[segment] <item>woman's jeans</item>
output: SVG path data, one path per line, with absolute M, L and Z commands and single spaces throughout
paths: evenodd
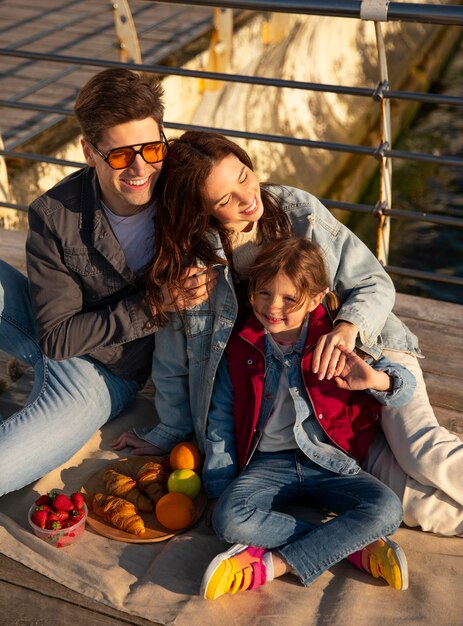
M 342 475 L 331 472 L 310 461 L 301 450 L 270 453 L 257 453 L 250 465 L 234 480 L 220 497 L 213 513 L 212 522 L 214 529 L 219 537 L 230 543 L 238 543 L 277 550 L 298 575 L 304 585 L 308 585 L 325 570 L 349 555 L 383 536 L 393 533 L 401 523 L 402 511 L 400 500 L 392 491 L 372 476 L 362 471 L 356 474 Z M 284 510 L 295 503 L 320 508 L 338 515 L 318 526 Z
M 25 407 L 9 417 L 0 416 L 0 495 L 16 490 L 41 477 L 73 456 L 103 424 L 116 416 L 134 399 L 139 386 L 136 382 L 123 380 L 87 357 L 79 357 L 58 361 L 47 358 L 42 351 L 36 339 L 34 319 L 29 296 L 27 280 L 22 274 L 4 262 L 0 260 L 0 349 L 33 367 L 35 371 L 35 382 Z

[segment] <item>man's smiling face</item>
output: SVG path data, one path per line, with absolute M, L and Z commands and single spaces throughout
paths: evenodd
M 82 138 L 82 145 L 86 161 L 89 166 L 95 167 L 101 189 L 102 199 L 112 212 L 118 215 L 132 215 L 151 202 L 155 186 L 163 163 L 147 164 L 139 153 L 130 167 L 120 170 L 114 170 L 109 165 L 92 147 L 86 140 Z M 142 120 L 134 120 L 114 126 L 104 132 L 101 139 L 96 147 L 106 156 L 111 149 L 126 146 L 133 146 L 138 149 L 141 143 L 161 141 L 161 130 L 156 122 L 151 116 Z

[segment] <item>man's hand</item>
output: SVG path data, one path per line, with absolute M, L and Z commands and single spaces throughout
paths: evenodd
M 357 327 L 352 323 L 343 321 L 337 324 L 331 332 L 319 338 L 313 355 L 312 370 L 314 373 L 318 373 L 318 379 L 322 381 L 325 377 L 330 380 L 333 376 L 338 376 L 344 367 L 345 361 L 338 346 L 341 344 L 351 350 L 355 348 L 355 342 L 358 332 Z
M 192 308 L 208 299 L 210 292 L 215 286 L 217 281 L 218 273 L 214 268 L 196 267 L 189 267 L 184 272 L 185 281 L 184 284 L 185 289 L 183 294 L 179 295 L 177 291 L 166 283 L 160 288 L 164 299 L 163 307 L 163 311 L 168 312 Z
M 161 449 L 156 446 L 151 444 L 135 435 L 134 431 L 125 431 L 115 440 L 108 445 L 115 450 L 121 450 L 127 447 L 133 447 L 131 454 L 136 455 L 161 456 L 167 453 L 166 451 Z
M 344 360 L 344 366 L 338 377 L 336 374 L 334 379 L 338 387 L 352 391 L 357 390 L 373 389 L 379 391 L 388 391 L 392 380 L 386 372 L 378 371 L 373 368 L 352 351 L 339 343 L 338 348 L 341 353 Z

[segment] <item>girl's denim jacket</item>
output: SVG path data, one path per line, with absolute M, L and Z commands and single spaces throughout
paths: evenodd
M 154 428 L 140 428 L 135 431 L 138 436 L 168 452 L 177 444 L 194 436 L 200 448 L 204 450 L 208 412 L 217 368 L 232 330 L 237 314 L 237 301 L 229 268 L 220 266 L 217 284 L 209 300 L 179 315 L 171 314 L 169 323 L 156 331 L 152 373 L 155 390 L 155 405 L 160 421 Z M 329 274 L 330 286 L 340 297 L 342 305 L 336 319 L 352 322 L 359 329 L 358 346 L 376 360 L 380 357 L 384 348 L 420 355 L 417 339 L 391 311 L 395 301 L 395 292 L 392 281 L 366 245 L 328 211 L 319 200 L 307 192 L 290 187 L 270 186 L 270 190 L 280 199 L 291 223 L 295 235 L 315 241 L 321 248 Z M 212 234 L 220 251 L 221 245 L 217 233 Z

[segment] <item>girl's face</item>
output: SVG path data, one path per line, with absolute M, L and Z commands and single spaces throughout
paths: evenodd
M 299 337 L 303 323 L 308 313 L 316 308 L 323 298 L 323 292 L 314 297 L 306 297 L 298 310 L 293 308 L 298 299 L 298 294 L 294 285 L 285 273 L 280 272 L 270 281 L 262 286 L 254 295 L 253 309 L 256 316 L 263 325 L 274 337 L 280 343 L 294 343 Z
M 205 185 L 205 198 L 210 212 L 226 229 L 236 231 L 250 230 L 253 223 L 258 221 L 263 213 L 263 207 L 258 179 L 254 172 L 241 162 L 234 154 L 230 154 L 214 165 Z

